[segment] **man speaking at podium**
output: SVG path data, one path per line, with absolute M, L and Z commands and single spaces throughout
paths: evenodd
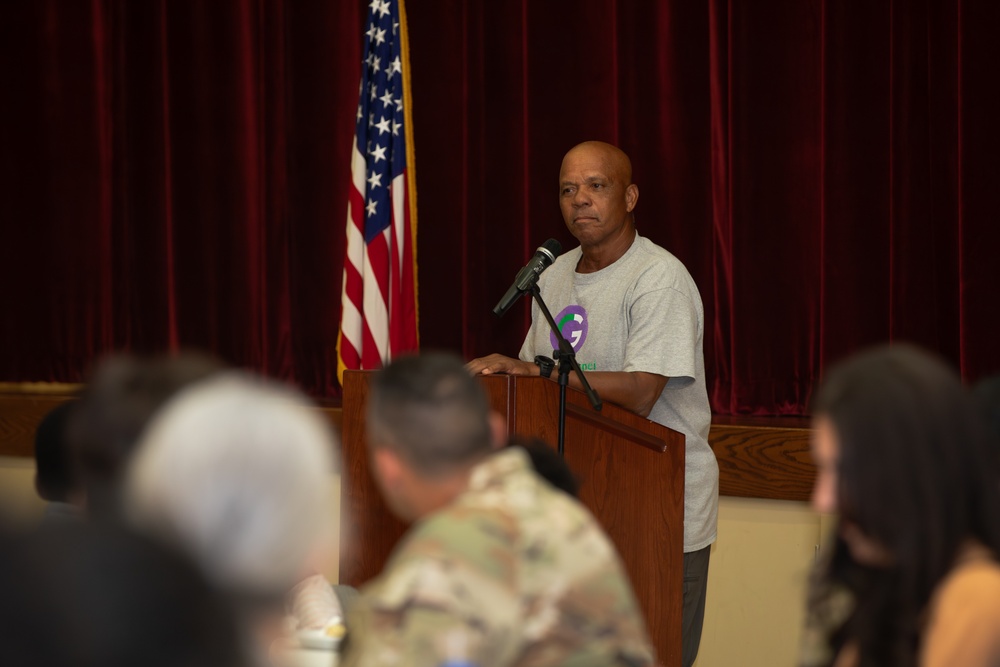
M 689 667 L 696 658 L 703 625 L 710 545 L 716 538 L 718 499 L 718 464 L 707 441 L 711 416 L 706 387 L 703 356 L 704 314 L 698 288 L 682 263 L 669 252 L 636 233 L 634 211 L 639 195 L 627 154 L 610 144 L 591 141 L 576 146 L 563 157 L 559 180 L 560 206 L 566 225 L 581 245 L 559 257 L 539 278 L 538 287 L 593 388 L 605 399 L 686 435 L 684 539 L 683 665 Z M 517 359 L 494 354 L 468 362 L 467 367 L 474 374 L 552 375 L 552 364 L 546 356 L 559 347 L 536 303 L 532 305 L 532 323 Z M 580 389 L 578 378 L 570 374 L 570 385 Z

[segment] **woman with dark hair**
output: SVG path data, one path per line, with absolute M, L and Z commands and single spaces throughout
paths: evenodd
M 913 346 L 898 345 L 870 350 L 831 370 L 820 389 L 814 407 L 813 455 L 818 473 L 812 501 L 816 511 L 840 514 L 835 544 L 819 572 L 811 595 L 803 665 L 849 667 L 921 665 L 927 667 L 1000 665 L 1000 477 L 984 426 L 958 376 L 942 362 Z

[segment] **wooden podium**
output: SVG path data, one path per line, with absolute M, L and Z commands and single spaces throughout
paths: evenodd
M 683 581 L 684 435 L 611 404 L 605 404 L 601 412 L 593 411 L 583 393 L 569 388 L 567 395 L 565 446 L 565 460 L 581 481 L 580 499 L 598 519 L 618 549 L 645 617 L 661 664 L 670 667 L 681 665 L 681 632 Z M 406 527 L 389 513 L 371 477 L 365 443 L 364 419 L 368 390 L 368 372 L 348 371 L 344 373 L 343 414 L 343 477 L 341 582 L 358 586 L 378 574 Z M 505 417 L 509 433 L 536 436 L 555 447 L 558 436 L 559 386 L 545 378 L 496 375 L 480 379 L 494 409 Z

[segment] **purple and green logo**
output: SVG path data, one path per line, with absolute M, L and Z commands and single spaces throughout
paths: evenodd
M 579 352 L 586 340 L 588 329 L 588 320 L 586 310 L 580 305 L 570 305 L 563 309 L 555 319 L 557 326 L 572 347 L 575 352 Z M 559 349 L 558 341 L 554 332 L 549 335 L 553 349 Z

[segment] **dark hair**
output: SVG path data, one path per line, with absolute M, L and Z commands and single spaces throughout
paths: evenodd
M 26 534 L 0 534 L 0 626 L 4 629 L 0 642 L 0 651 L 4 664 L 32 667 L 236 667 L 247 664 L 237 614 L 228 599 L 210 586 L 193 562 L 162 545 L 114 526 L 78 523 Z
M 100 515 L 117 514 L 119 488 L 126 465 L 145 428 L 160 408 L 180 390 L 223 369 L 223 365 L 212 357 L 196 353 L 184 353 L 176 356 L 140 357 L 121 355 L 110 357 L 101 363 L 83 392 L 70 426 L 70 438 L 87 496 L 88 513 Z
M 443 353 L 432 353 L 406 357 L 393 362 L 374 377 L 371 384 L 368 411 L 368 426 L 375 446 L 384 445 L 392 448 L 420 473 L 431 477 L 446 473 L 480 458 L 492 450 L 489 422 L 489 405 L 483 390 L 456 356 Z
M 34 453 L 36 465 L 36 491 L 45 500 L 55 502 L 67 502 L 71 492 L 77 489 L 79 485 L 68 441 L 68 426 L 75 401 L 67 401 L 56 406 L 43 417 L 36 430 Z
M 849 521 L 891 553 L 893 562 L 887 569 L 875 569 L 855 561 L 839 535 L 827 568 L 822 573 L 811 605 L 818 608 L 833 591 L 849 591 L 856 601 L 852 615 L 834 632 L 834 644 L 857 642 L 862 665 L 916 665 L 921 617 L 935 588 L 953 566 L 964 541 L 973 539 L 1000 553 L 1000 475 L 983 424 L 957 374 L 940 360 L 915 347 L 899 344 L 879 347 L 859 355 L 830 370 L 820 389 L 812 412 L 829 420 L 839 442 L 838 499 L 841 521 Z
M 990 431 L 990 435 L 994 442 L 996 454 L 1000 457 L 1000 376 L 991 376 L 980 381 L 973 387 L 973 398 L 979 410 L 986 420 Z
M 574 497 L 578 495 L 580 485 L 578 479 L 565 461 L 552 446 L 538 438 L 534 437 L 515 435 L 509 440 L 509 446 L 522 448 L 528 455 L 536 473 L 554 487 Z

